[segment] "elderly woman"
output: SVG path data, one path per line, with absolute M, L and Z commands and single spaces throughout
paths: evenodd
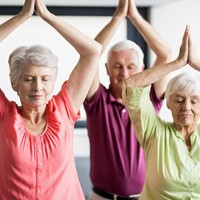
M 195 55 L 195 51 L 189 35 L 189 29 L 187 26 L 183 39 L 178 58 L 174 61 L 161 66 L 148 69 L 138 74 L 134 75 L 125 81 L 125 86 L 123 89 L 123 98 L 136 132 L 137 139 L 144 149 L 147 163 L 146 172 L 146 179 L 140 199 L 143 200 L 175 200 L 200 199 L 200 127 L 197 123 L 200 117 L 200 89 L 199 78 L 193 76 L 189 73 L 182 73 L 172 79 L 168 84 L 166 92 L 166 96 L 167 106 L 171 111 L 173 118 L 173 122 L 165 122 L 157 115 L 153 107 L 149 98 L 149 84 L 155 81 L 162 76 L 167 74 L 188 64 L 195 69 L 200 70 L 200 64 L 199 60 Z
M 80 56 L 79 60 L 71 74 L 67 82 L 63 83 L 60 92 L 56 95 L 52 95 L 57 73 L 57 57 L 47 48 L 39 45 L 30 47 L 24 46 L 20 47 L 13 51 L 9 58 L 10 72 L 10 78 L 12 87 L 17 93 L 21 102 L 19 106 L 14 102 L 8 100 L 2 90 L 0 90 L 0 200 L 32 200 L 36 199 L 51 200 L 81 200 L 85 199 L 79 182 L 75 166 L 73 148 L 73 130 L 75 121 L 80 117 L 79 110 L 86 96 L 95 74 L 102 46 L 67 23 L 62 21 L 53 14 L 49 12 L 42 0 L 26 0 L 24 5 L 19 14 L 13 17 L 0 26 L 0 42 L 13 31 L 13 30 L 32 16 L 35 8 L 38 15 L 55 29 L 68 42 L 76 49 Z

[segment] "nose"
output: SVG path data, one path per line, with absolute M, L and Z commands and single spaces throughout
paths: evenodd
M 123 67 L 121 73 L 124 78 L 128 78 L 129 76 L 129 70 L 125 67 Z
M 37 79 L 36 79 L 33 84 L 33 91 L 37 92 L 42 90 L 42 84 L 41 80 Z
M 186 100 L 183 105 L 183 108 L 181 108 L 185 111 L 190 111 L 191 109 L 191 102 L 188 100 Z

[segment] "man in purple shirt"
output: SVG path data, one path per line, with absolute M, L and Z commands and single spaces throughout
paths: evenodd
M 145 170 L 144 153 L 135 136 L 133 127 L 129 118 L 128 113 L 124 106 L 122 99 L 122 86 L 123 80 L 134 74 L 144 70 L 143 53 L 140 47 L 131 41 L 125 40 L 114 45 L 109 51 L 106 65 L 107 73 L 110 79 L 110 84 L 108 90 L 99 82 L 99 72 L 97 71 L 95 78 L 84 103 L 87 116 L 87 126 L 90 144 L 90 160 L 91 164 L 90 173 L 93 186 L 93 190 L 88 200 L 123 199 L 138 199 L 144 183 L 145 175 Z M 152 27 L 148 22 L 144 20 L 137 10 L 134 0 L 119 0 L 119 4 L 111 20 L 95 38 L 103 46 L 102 54 L 108 45 L 119 25 L 125 17 L 128 17 L 143 37 L 146 42 L 156 55 L 156 59 L 153 65 L 158 65 L 169 61 L 171 54 L 171 50 L 165 41 Z M 154 84 L 151 90 L 151 99 L 156 110 L 159 111 L 162 103 L 163 96 L 166 86 L 167 79 L 165 78 Z

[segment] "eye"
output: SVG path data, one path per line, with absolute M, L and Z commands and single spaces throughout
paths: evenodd
M 121 65 L 120 64 L 116 64 L 115 63 L 114 68 L 119 69 L 121 68 Z
M 177 103 L 182 103 L 184 101 L 183 98 L 179 98 L 181 97 L 175 99 L 176 104 Z
M 126 67 L 129 69 L 137 69 L 138 67 L 135 63 L 131 63 Z
M 192 105 L 193 104 L 195 104 L 199 103 L 199 98 L 195 98 L 191 100 Z
M 28 81 L 32 81 L 33 79 L 33 77 L 29 76 L 27 76 L 23 79 L 28 82 Z
M 43 78 L 42 76 L 42 81 L 49 81 L 51 79 L 50 76 L 44 76 Z

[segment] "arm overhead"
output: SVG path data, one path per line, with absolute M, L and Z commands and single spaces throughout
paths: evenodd
M 113 36 L 121 23 L 125 18 L 127 14 L 128 4 L 128 0 L 119 0 L 119 3 L 109 23 L 99 32 L 95 38 L 96 41 L 98 42 L 102 45 L 102 49 L 101 54 L 103 54 L 108 45 L 112 39 Z M 97 70 L 92 84 L 88 93 L 86 100 L 88 101 L 92 99 L 92 98 L 96 92 L 99 86 L 100 81 L 99 80 L 99 70 Z
M 139 13 L 136 7 L 135 2 L 134 0 L 129 0 L 129 3 L 128 16 L 132 23 L 143 37 L 146 42 L 150 48 L 155 54 L 156 55 L 156 59 L 153 65 L 153 66 L 157 66 L 164 63 L 169 62 L 171 58 L 171 50 L 168 44 L 162 36 L 152 27 L 150 23 L 145 20 L 144 19 Z M 158 98 L 162 98 L 165 90 L 168 78 L 166 77 L 161 78 L 158 82 L 154 83 L 156 94 Z
M 94 78 L 94 74 L 95 74 L 97 69 L 100 55 L 101 51 L 101 45 L 89 37 L 82 33 L 77 29 L 71 25 L 57 17 L 54 14 L 50 13 L 43 1 L 44 0 L 36 0 L 36 10 L 38 15 L 45 21 L 50 25 L 68 42 L 76 49 L 80 56 L 79 60 L 77 64 L 71 74 L 69 78 L 68 82 L 66 86 L 74 108 L 75 112 L 77 112 L 82 104 L 86 96 Z
M 1 42 L 11 33 L 19 26 L 32 16 L 34 12 L 34 8 L 35 2 L 34 0 L 26 0 L 20 12 L 16 15 L 12 17 L 8 20 L 2 24 L 0 26 L 0 42 Z

